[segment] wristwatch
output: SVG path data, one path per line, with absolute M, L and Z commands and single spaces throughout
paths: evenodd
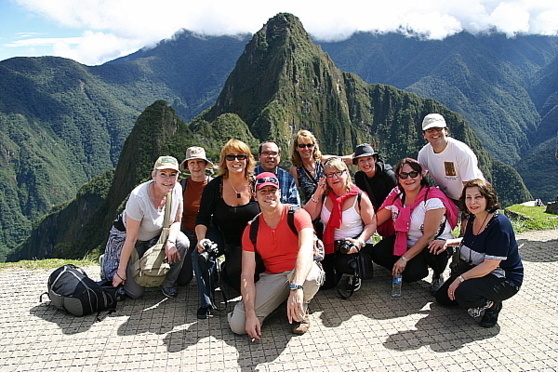
M 291 283 L 289 285 L 289 289 L 295 291 L 293 290 L 303 289 L 303 286 L 299 284 Z

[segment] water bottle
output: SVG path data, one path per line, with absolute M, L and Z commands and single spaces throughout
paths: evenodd
M 399 273 L 392 279 L 392 294 L 391 292 L 392 297 L 399 297 L 401 296 L 402 284 L 402 275 L 403 274 Z

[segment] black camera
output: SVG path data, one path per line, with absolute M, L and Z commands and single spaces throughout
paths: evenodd
M 219 252 L 218 245 L 210 240 L 207 239 L 200 244 L 204 247 L 205 251 L 199 254 L 199 258 L 204 262 L 206 262 L 211 258 L 216 258 L 219 256 Z
M 341 240 L 336 240 L 334 241 L 334 245 L 335 251 L 344 254 L 350 253 L 349 252 L 354 245 L 353 243 L 347 240 L 343 239 Z

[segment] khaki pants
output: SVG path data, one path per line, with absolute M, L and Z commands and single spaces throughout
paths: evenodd
M 288 299 L 290 293 L 289 282 L 294 272 L 294 270 L 276 274 L 262 273 L 256 285 L 255 312 L 261 323 L 277 308 Z M 324 280 L 324 271 L 314 262 L 311 270 L 303 285 L 303 293 L 304 309 L 307 310 L 308 304 L 318 291 Z M 237 334 L 245 334 L 245 314 L 244 305 L 241 300 L 236 305 L 232 312 L 228 314 L 228 319 L 231 330 Z

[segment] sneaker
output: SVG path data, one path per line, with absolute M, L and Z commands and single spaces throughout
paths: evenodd
M 310 325 L 310 318 L 308 313 L 306 313 L 306 314 L 301 322 L 299 322 L 295 323 L 292 329 L 292 333 L 295 334 L 300 335 L 304 334 L 309 331 Z
M 200 319 L 204 319 L 211 318 L 213 317 L 213 313 L 212 308 L 211 306 L 207 307 L 200 307 L 197 311 L 197 318 Z
M 486 305 L 482 307 L 470 308 L 468 309 L 468 313 L 471 317 L 476 318 L 481 317 L 485 312 L 488 308 L 493 307 L 491 306 L 495 303 L 493 301 L 487 300 L 487 301 Z
M 169 298 L 173 298 L 177 296 L 177 289 L 174 287 L 161 287 L 161 290 L 164 295 Z
M 434 294 L 441 288 L 445 281 L 443 275 L 441 275 L 437 278 L 433 278 L 431 286 L 431 293 Z
M 358 291 L 361 287 L 362 282 L 361 278 L 357 277 L 354 275 L 350 275 L 347 282 L 347 290 L 351 290 L 352 287 L 353 291 L 354 292 Z
M 490 328 L 494 327 L 497 323 L 499 313 L 502 307 L 501 303 L 497 304 L 493 304 L 495 305 L 490 308 L 486 309 L 484 315 L 479 323 L 479 325 L 485 328 Z

